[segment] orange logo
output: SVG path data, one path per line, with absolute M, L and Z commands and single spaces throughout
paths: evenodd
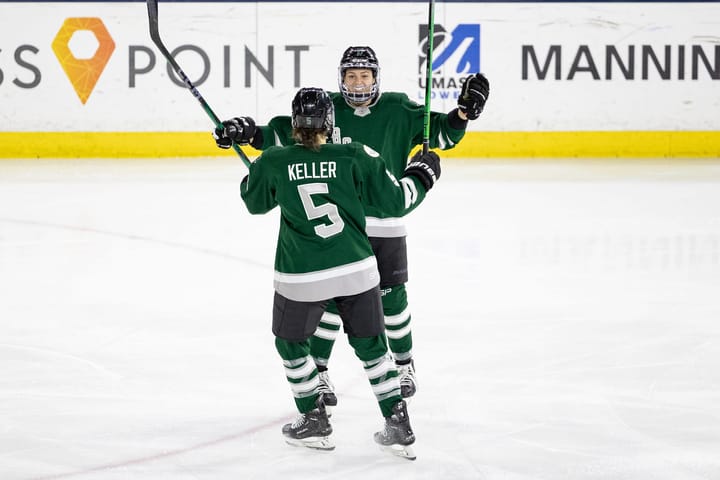
M 85 104 L 90 95 L 115 48 L 115 44 L 108 32 L 101 19 L 93 17 L 79 17 L 75 18 L 67 18 L 52 43 L 52 48 L 82 103 Z M 90 31 L 95 37 L 98 43 L 97 49 L 91 58 L 77 58 L 70 49 L 70 40 L 77 31 Z

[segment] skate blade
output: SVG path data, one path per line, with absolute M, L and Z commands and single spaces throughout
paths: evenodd
M 289 445 L 302 447 L 319 450 L 335 450 L 335 445 L 329 437 L 309 437 L 304 439 L 296 439 L 286 438 L 285 440 Z
M 412 447 L 398 444 L 394 444 L 385 446 L 380 444 L 380 449 L 393 455 L 410 460 L 414 460 L 417 458 Z

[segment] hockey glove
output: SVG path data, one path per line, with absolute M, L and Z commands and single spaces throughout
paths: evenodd
M 233 141 L 239 145 L 248 145 L 258 130 L 252 117 L 236 117 L 229 120 L 222 122 L 223 128 L 216 128 L 212 134 L 219 148 L 227 149 L 232 146 Z
M 403 177 L 409 176 L 413 176 L 421 182 L 427 191 L 431 189 L 436 181 L 440 178 L 441 171 L 440 162 L 440 158 L 435 152 L 429 151 L 425 154 L 422 154 L 422 151 L 418 151 L 411 159 L 403 174 Z
M 473 120 L 477 119 L 482 111 L 489 96 L 489 82 L 485 76 L 479 72 L 467 78 L 462 87 L 461 92 L 458 98 L 458 107 L 466 116 L 469 120 Z

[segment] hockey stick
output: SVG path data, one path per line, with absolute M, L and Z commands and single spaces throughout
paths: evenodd
M 223 124 L 204 99 L 200 93 L 180 67 L 164 45 L 160 37 L 158 21 L 158 4 L 157 0 L 147 0 L 148 15 L 150 35 L 152 40 L 171 66 L 193 95 L 200 103 L 207 114 L 212 120 L 217 128 L 224 128 Z M 250 166 L 251 162 L 237 144 L 233 141 L 232 146 L 246 166 Z
M 435 0 L 429 0 L 428 27 L 427 56 L 426 54 L 426 80 L 425 93 L 424 128 L 422 148 L 423 154 L 427 153 L 429 149 L 430 125 L 430 109 L 431 97 L 432 75 L 433 48 L 434 40 L 434 10 Z

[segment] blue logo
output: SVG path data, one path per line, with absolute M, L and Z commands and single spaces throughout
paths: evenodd
M 465 75 L 480 72 L 480 51 L 481 45 L 479 24 L 458 24 L 450 33 L 441 25 L 435 24 L 433 43 L 433 59 L 432 70 L 442 75 L 450 76 L 457 75 Z M 419 63 L 419 73 L 425 72 L 426 67 L 429 29 L 427 24 L 420 24 L 419 29 L 419 46 L 420 50 Z

